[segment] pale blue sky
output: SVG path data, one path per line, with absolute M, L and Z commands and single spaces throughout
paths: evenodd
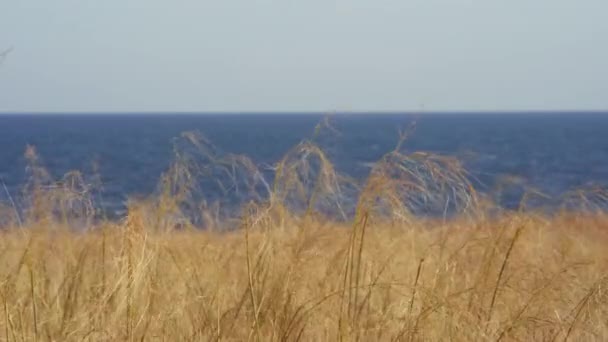
M 385 110 L 527 110 L 608 109 L 608 0 L 223 0 L 0 0 L 0 49 L 15 47 L 0 67 L 0 111 L 352 111 Z

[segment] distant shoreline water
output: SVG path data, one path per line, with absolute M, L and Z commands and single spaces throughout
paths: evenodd
M 555 197 L 570 190 L 590 186 L 608 187 L 608 140 L 604 137 L 608 129 L 608 113 L 590 111 L 584 112 L 450 113 L 409 114 L 389 113 L 366 114 L 362 113 L 336 114 L 275 113 L 152 113 L 102 114 L 50 113 L 44 114 L 0 113 L 0 175 L 9 192 L 16 197 L 27 180 L 26 163 L 23 155 L 27 145 L 36 146 L 43 164 L 56 179 L 70 170 L 80 170 L 85 174 L 99 173 L 103 186 L 103 205 L 115 213 L 123 212 L 125 200 L 130 196 L 145 195 L 154 192 L 161 174 L 166 171 L 174 157 L 173 144 L 175 137 L 186 131 L 200 131 L 222 154 L 231 153 L 248 155 L 260 168 L 267 170 L 301 140 L 313 137 L 316 125 L 325 117 L 330 118 L 332 129 L 325 131 L 316 139 L 340 172 L 360 179 L 366 176 L 372 163 L 394 148 L 399 138 L 399 129 L 405 129 L 415 120 L 416 127 L 403 146 L 408 151 L 424 151 L 457 157 L 464 162 L 476 187 L 485 192 L 493 192 L 503 186 L 498 202 L 506 207 L 515 207 L 525 189 L 534 189 Z M 6 201 L 5 192 L 0 190 L 0 201 Z M 508 177 L 512 181 L 507 188 L 503 183 Z

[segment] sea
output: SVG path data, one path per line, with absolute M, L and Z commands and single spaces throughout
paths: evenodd
M 79 170 L 85 175 L 98 175 L 102 185 L 100 206 L 117 216 L 124 214 L 127 200 L 133 197 L 150 195 L 157 191 L 160 177 L 174 161 L 176 141 L 183 132 L 198 132 L 212 143 L 218 154 L 240 154 L 248 156 L 257 166 L 269 172 L 283 156 L 301 141 L 315 139 L 339 172 L 363 181 L 374 163 L 396 147 L 402 131 L 409 133 L 402 146 L 405 153 L 421 151 L 450 156 L 460 159 L 468 171 L 468 176 L 478 191 L 489 194 L 504 189 L 497 202 L 506 208 L 516 208 L 527 189 L 533 189 L 547 198 L 555 198 L 580 188 L 608 188 L 608 113 L 595 112 L 519 113 L 355 113 L 350 114 L 296 113 L 115 113 L 48 114 L 6 113 L 0 115 L 0 202 L 19 199 L 28 180 L 28 163 L 24 155 L 27 146 L 35 146 L 42 164 L 53 178 L 58 179 L 71 170 Z M 516 180 L 510 191 L 504 191 L 505 179 Z M 221 195 L 210 190 L 206 194 L 217 197 Z M 315 127 L 321 127 L 322 134 L 315 134 Z

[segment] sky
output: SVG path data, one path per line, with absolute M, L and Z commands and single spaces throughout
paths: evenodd
M 46 112 L 295 111 L 515 111 L 538 110 L 608 110 L 608 0 L 205 0 L 0 0 L 0 51 L 12 49 L 0 66 L 0 112 Z

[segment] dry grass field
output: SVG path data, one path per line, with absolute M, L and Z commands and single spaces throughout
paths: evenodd
M 192 200 L 195 170 L 185 152 L 176 153 L 176 163 L 161 179 L 158 195 L 130 202 L 124 220 L 94 219 L 88 184 L 77 171 L 52 184 L 32 147 L 26 152 L 31 180 L 26 189 L 29 207 L 21 214 L 10 201 L 2 208 L 4 230 L 0 231 L 0 339 L 7 341 L 450 341 L 608 341 L 608 215 L 604 211 L 563 209 L 544 214 L 538 210 L 501 211 L 473 191 L 458 163 L 451 159 L 422 153 L 401 153 L 399 147 L 380 160 L 360 188 L 353 214 L 331 218 L 319 211 L 319 202 L 341 213 L 337 194 L 347 188 L 349 180 L 337 174 L 321 149 L 311 141 L 296 146 L 276 167 L 276 179 L 268 185 L 268 200 L 248 203 L 230 220 L 220 218 L 212 205 L 200 205 L 200 226 L 184 219 L 185 203 Z M 412 214 L 416 205 L 436 203 L 452 203 L 456 214 L 427 218 Z M 207 157 L 226 170 L 242 169 L 255 176 L 255 165 L 242 156 Z M 601 193 L 588 193 L 576 201 L 588 203 L 603 198 Z M 198 139 L 184 134 L 196 151 L 208 153 Z M 258 184 L 258 178 L 251 177 L 245 184 Z

